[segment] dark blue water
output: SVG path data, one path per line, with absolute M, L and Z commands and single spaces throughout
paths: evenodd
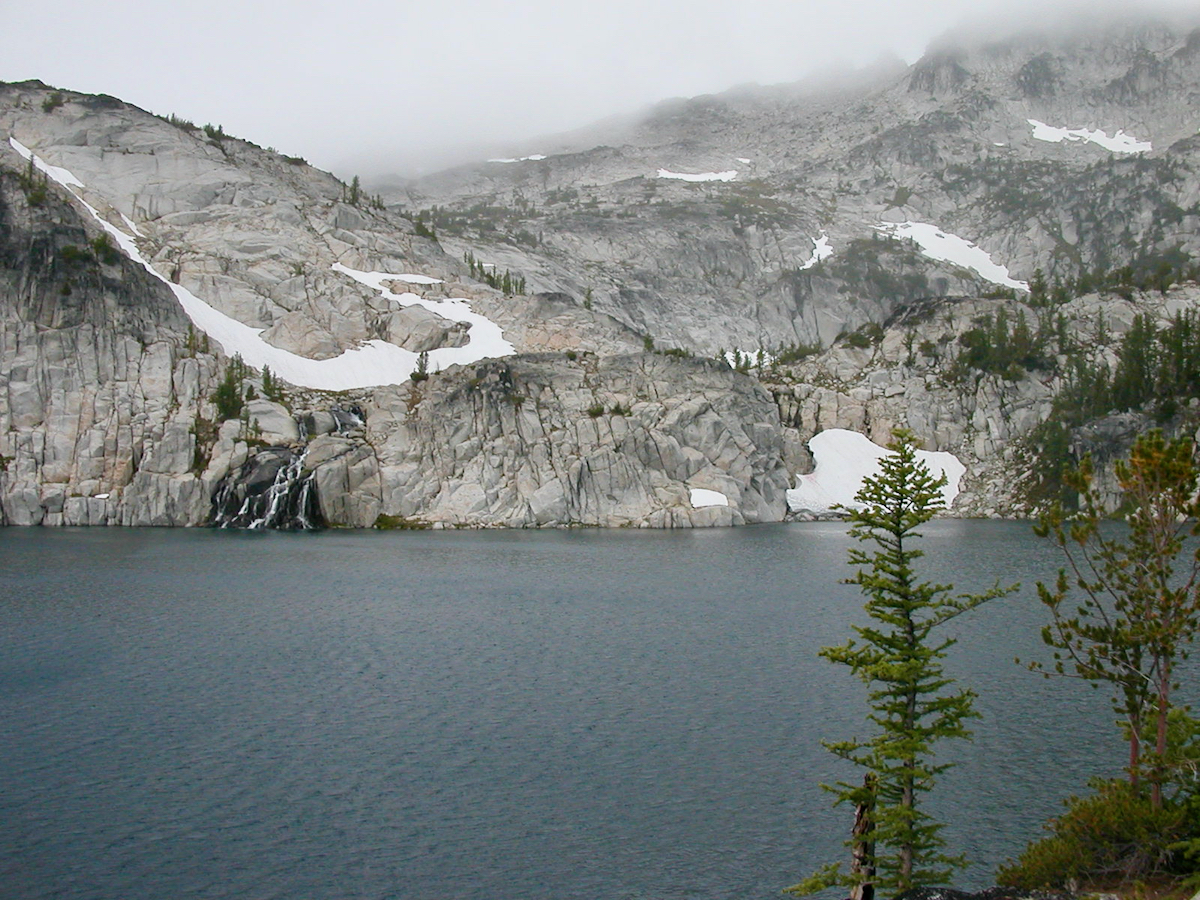
M 838 523 L 713 531 L 240 534 L 200 530 L 0 530 L 0 898 L 488 898 L 770 898 L 823 863 L 841 857 L 848 812 L 832 809 L 817 783 L 846 776 L 819 742 L 865 734 L 861 685 L 816 655 L 820 646 L 842 642 L 861 615 L 857 589 L 842 585 L 848 539 Z M 929 573 L 967 590 L 1019 578 L 1027 590 L 958 619 L 950 670 L 980 694 L 976 741 L 947 749 L 962 765 L 945 778 L 931 804 L 948 823 L 950 846 L 977 861 L 962 883 L 982 885 L 1089 776 L 1116 773 L 1123 753 L 1103 697 L 1072 682 L 1045 682 L 1014 666 L 1013 657 L 1039 654 L 1040 611 L 1031 586 L 1058 562 L 1024 523 L 944 522 L 929 527 Z

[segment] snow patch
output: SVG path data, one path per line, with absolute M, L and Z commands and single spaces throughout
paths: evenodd
M 738 157 L 740 158 L 735 158 L 735 162 L 736 161 L 745 165 L 748 165 L 752 163 L 752 160 L 749 158 L 742 158 Z
M 704 182 L 729 182 L 734 180 L 738 174 L 736 170 L 695 174 L 677 173 L 660 167 L 657 174 L 659 178 L 680 180 L 693 183 Z
M 73 186 L 84 188 L 83 184 L 67 169 L 50 165 L 34 155 L 29 149 L 15 138 L 10 136 L 9 143 L 25 160 L 33 160 L 36 167 L 50 178 L 68 189 Z
M 493 158 L 486 160 L 491 163 L 497 163 L 508 164 L 526 161 L 539 161 L 548 158 L 543 154 L 535 154 L 533 155 L 516 158 Z
M 246 363 L 255 368 L 270 367 L 274 374 L 296 385 L 325 390 L 344 390 L 403 383 L 417 367 L 419 354 L 380 340 L 371 340 L 332 359 L 313 360 L 271 345 L 261 338 L 262 329 L 252 328 L 213 308 L 185 288 L 166 279 L 145 260 L 131 237 L 105 220 L 94 207 L 72 192 L 105 231 L 130 258 L 169 287 L 195 326 L 218 342 L 227 355 L 240 354 Z M 419 304 L 447 319 L 470 324 L 470 341 L 466 346 L 429 351 L 428 362 L 431 372 L 452 364 L 470 363 L 484 358 L 514 354 L 514 347 L 503 338 L 500 327 L 485 317 L 471 312 L 466 299 L 426 300 L 410 293 L 396 295 L 382 286 L 385 280 L 404 280 L 399 275 L 377 272 L 360 272 L 335 264 L 333 268 L 379 291 L 381 295 L 404 306 Z M 64 188 L 86 187 L 67 170 L 46 164 L 13 137 L 9 141 L 15 150 Z
M 133 234 L 139 237 L 144 237 L 143 233 L 134 221 L 124 213 L 120 211 L 120 215 L 122 219 Z
M 814 266 L 822 260 L 828 258 L 833 255 L 833 249 L 826 233 L 822 231 L 820 237 L 814 240 L 814 247 L 813 252 L 809 260 L 799 267 L 801 271 L 806 270 Z
M 1055 143 L 1083 141 L 1094 143 L 1112 152 L 1119 153 L 1136 153 L 1149 152 L 1153 149 L 1152 142 L 1139 140 L 1121 130 L 1110 136 L 1102 130 L 1072 129 L 1055 127 L 1034 119 L 1027 119 L 1027 123 L 1032 126 L 1032 137 L 1038 140 Z
M 729 507 L 729 498 L 723 493 L 713 490 L 694 488 L 690 490 L 690 502 L 693 508 L 697 509 L 709 507 Z
M 987 280 L 1000 285 L 1024 291 L 1029 291 L 1029 283 L 1013 279 L 1005 266 L 995 263 L 986 251 L 966 239 L 942 231 L 934 225 L 909 221 L 902 223 L 884 223 L 875 227 L 881 232 L 912 240 L 919 245 L 925 255 L 935 260 L 946 261 L 971 270 Z
M 879 474 L 879 460 L 891 452 L 859 433 L 843 429 L 826 429 L 812 438 L 808 445 L 816 463 L 812 474 L 796 476 L 796 487 L 786 492 L 788 507 L 793 512 L 806 512 L 820 515 L 829 513 L 837 506 L 859 509 L 863 506 L 854 500 L 865 478 Z M 959 483 L 966 470 L 964 465 L 951 453 L 916 450 L 916 458 L 927 466 L 934 477 L 947 475 L 947 483 L 942 489 L 942 497 L 948 509 L 959 492 Z

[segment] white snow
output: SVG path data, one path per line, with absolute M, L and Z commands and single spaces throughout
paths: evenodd
M 696 509 L 710 507 L 729 507 L 729 499 L 725 494 L 714 490 L 694 488 L 690 490 L 690 500 L 692 507 Z
M 862 505 L 854 501 L 864 479 L 879 472 L 879 460 L 890 452 L 859 433 L 843 429 L 829 429 L 819 433 L 808 442 L 815 462 L 814 472 L 796 477 L 796 487 L 786 493 L 789 508 L 792 512 L 829 513 L 836 506 L 861 509 Z M 927 466 L 935 478 L 946 473 L 947 483 L 941 491 L 945 504 L 948 508 L 959 492 L 959 484 L 966 468 L 952 453 L 917 450 L 916 457 Z
M 94 495 L 94 499 L 103 500 L 110 498 L 110 493 L 102 493 Z
M 1026 119 L 1033 130 L 1032 135 L 1034 139 L 1056 143 L 1067 141 L 1082 141 L 1094 143 L 1112 152 L 1119 153 L 1138 153 L 1152 151 L 1152 142 L 1141 141 L 1121 130 L 1110 136 L 1102 130 L 1072 129 L 1055 127 L 1034 119 Z
M 703 182 L 729 182 L 734 180 L 738 174 L 736 170 L 695 174 L 677 173 L 660 167 L 657 174 L 658 178 L 673 179 L 694 183 Z
M 515 163 L 523 161 L 539 161 L 548 158 L 543 154 L 536 154 L 517 158 L 494 158 L 486 160 L 491 163 L 501 163 L 506 164 Z
M 735 158 L 735 162 L 736 161 L 745 165 L 751 164 L 752 160 L 749 158 L 742 158 L 738 157 L 740 158 Z
M 143 233 L 135 222 L 128 216 L 122 212 L 120 214 L 122 219 L 133 234 L 140 237 L 144 236 Z
M 404 306 L 419 305 L 450 321 L 468 323 L 470 339 L 466 346 L 454 348 L 440 348 L 429 352 L 428 359 L 431 372 L 455 364 L 467 364 L 481 359 L 512 355 L 516 352 L 514 346 L 504 338 L 501 327 L 484 316 L 471 311 L 469 301 L 462 298 L 452 298 L 441 300 L 429 300 L 408 292 L 396 294 L 385 288 L 384 282 L 398 278 L 393 274 L 382 272 L 366 272 L 352 269 L 336 262 L 332 268 L 377 291 L 385 298 Z M 416 354 L 411 354 L 414 358 L 414 371 Z
M 85 187 L 68 169 L 49 165 L 35 155 L 26 147 L 14 137 L 10 136 L 9 141 L 10 145 L 26 160 L 32 159 L 36 167 L 50 178 L 68 189 L 72 186 Z
M 296 385 L 327 390 L 345 390 L 405 382 L 417 367 L 419 354 L 380 340 L 371 340 L 332 359 L 313 360 L 271 345 L 261 338 L 262 329 L 252 328 L 219 311 L 184 288 L 163 277 L 143 257 L 131 237 L 102 218 L 98 211 L 75 193 L 76 197 L 128 256 L 170 288 L 193 323 L 221 345 L 226 355 L 240 354 L 247 364 L 258 369 L 268 365 L 274 374 Z M 411 293 L 395 294 L 382 286 L 386 280 L 404 280 L 400 275 L 378 272 L 360 272 L 334 263 L 333 268 L 380 292 L 382 296 L 403 306 L 418 304 L 452 321 L 470 323 L 470 342 L 463 347 L 434 349 L 427 355 L 431 372 L 449 365 L 468 363 L 484 358 L 514 354 L 514 347 L 503 338 L 500 327 L 483 316 L 471 312 L 466 299 L 426 300 Z M 71 186 L 85 186 L 67 170 L 47 165 L 11 136 L 10 143 L 26 160 L 32 158 L 38 168 L 69 190 Z
M 809 260 L 799 267 L 801 271 L 806 270 L 816 265 L 820 261 L 833 255 L 833 249 L 826 233 L 822 231 L 820 237 L 814 241 L 814 247 L 813 252 Z
M 994 283 L 1024 291 L 1029 291 L 1029 283 L 1013 279 L 1005 266 L 995 263 L 987 252 L 963 238 L 942 231 L 934 225 L 909 221 L 902 223 L 884 223 L 876 226 L 877 230 L 898 237 L 912 240 L 918 244 L 925 255 L 933 259 L 950 262 L 973 271 L 985 279 Z

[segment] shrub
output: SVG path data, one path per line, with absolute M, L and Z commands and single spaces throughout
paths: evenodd
M 67 245 L 59 249 L 59 256 L 65 264 L 83 264 L 94 260 L 93 254 L 82 248 L 72 245 Z
M 400 516 L 394 516 L 380 513 L 373 526 L 376 530 L 426 530 L 430 528 L 430 524 L 424 521 Z
M 604 414 L 604 406 L 600 402 L 587 407 L 587 414 L 592 418 L 597 418 Z
M 97 257 L 106 265 L 115 265 L 119 263 L 121 259 L 121 255 L 116 246 L 112 243 L 111 239 L 107 233 L 104 233 L 91 241 L 90 244 Z
M 1063 888 L 1072 880 L 1105 884 L 1114 881 L 1131 881 L 1162 875 L 1181 875 L 1195 870 L 1199 861 L 1189 862 L 1177 847 L 1200 826 L 1200 812 L 1194 801 L 1175 802 L 1154 810 L 1149 798 L 1121 780 L 1094 782 L 1095 795 L 1067 799 L 1067 812 L 1048 823 L 1049 836 L 1029 844 L 1016 861 L 1010 861 L 997 869 L 998 884 L 1021 889 Z
M 62 107 L 65 102 L 65 97 L 60 91 L 54 91 L 42 102 L 42 108 L 44 112 L 49 113 L 58 108 Z

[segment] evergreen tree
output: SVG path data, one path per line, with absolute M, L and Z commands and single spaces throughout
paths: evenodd
M 1153 807 L 1161 806 L 1169 724 L 1177 663 L 1188 656 L 1188 647 L 1200 625 L 1200 550 L 1188 552 L 1182 574 L 1175 571 L 1186 539 L 1200 534 L 1200 505 L 1195 496 L 1200 481 L 1191 440 L 1180 438 L 1168 443 L 1158 430 L 1139 437 L 1127 462 L 1117 463 L 1116 474 L 1126 499 L 1128 531 L 1114 532 L 1100 529 L 1107 517 L 1092 478 L 1090 458 L 1071 476 L 1080 495 L 1079 511 L 1069 514 L 1056 506 L 1040 518 L 1037 534 L 1052 539 L 1068 560 L 1052 587 L 1038 582 L 1039 597 L 1052 614 L 1052 623 L 1043 629 L 1043 640 L 1054 649 L 1054 661 L 1049 668 L 1032 663 L 1033 670 L 1108 685 L 1129 746 L 1129 780 L 1136 786 L 1148 769 Z M 1147 753 L 1141 742 L 1148 729 L 1154 748 Z
M 220 420 L 237 419 L 241 414 L 245 404 L 245 400 L 243 392 L 243 383 L 245 375 L 245 365 L 239 353 L 235 354 L 227 367 L 223 378 L 214 392 L 213 399 Z
M 842 873 L 839 864 L 829 865 L 787 891 L 800 896 L 838 885 L 855 887 L 857 896 L 864 896 L 863 883 L 871 880 L 873 888 L 897 893 L 914 886 L 944 883 L 964 858 L 943 853 L 942 826 L 920 808 L 919 797 L 933 788 L 937 776 L 950 766 L 934 762 L 934 745 L 940 740 L 970 737 L 964 721 L 978 716 L 973 707 L 974 692 L 952 689 L 953 680 L 943 672 L 942 661 L 955 640 L 936 636 L 934 631 L 954 617 L 1013 589 L 995 588 L 987 593 L 952 595 L 953 586 L 919 581 L 914 565 L 924 552 L 914 546 L 920 529 L 941 507 L 945 475 L 937 478 L 916 458 L 912 435 L 898 429 L 876 476 L 867 478 L 856 497 L 863 509 L 849 511 L 852 536 L 876 549 L 872 552 L 853 547 L 848 558 L 858 571 L 845 582 L 858 585 L 867 598 L 865 609 L 873 624 L 853 627 L 858 639 L 820 651 L 829 660 L 846 666 L 869 686 L 870 720 L 879 730 L 870 739 L 828 742 L 824 745 L 838 757 L 868 770 L 863 786 L 841 782 L 830 788 L 838 800 L 872 810 L 873 828 L 864 834 L 858 828 L 848 843 L 857 862 L 850 873 Z

